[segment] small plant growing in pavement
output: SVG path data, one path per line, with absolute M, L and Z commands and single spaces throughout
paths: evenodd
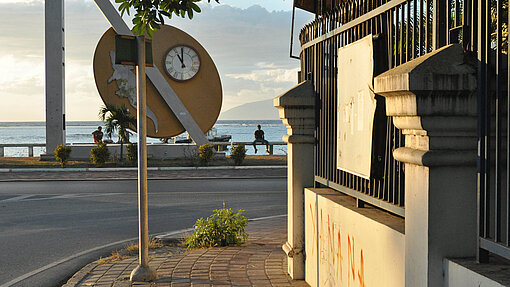
M 62 144 L 61 144 L 54 150 L 54 154 L 57 161 L 60 162 L 61 166 L 64 168 L 70 157 L 71 152 L 71 148 L 70 146 L 66 146 Z
M 151 249 L 156 249 L 163 248 L 164 246 L 160 239 L 154 238 L 153 239 L 149 241 L 149 245 L 148 248 Z M 133 242 L 128 245 L 127 245 L 125 249 L 130 253 L 134 253 L 138 252 L 139 248 L 138 242 Z
M 126 149 L 126 156 L 128 161 L 132 163 L 136 162 L 137 160 L 137 144 L 129 143 Z
M 188 249 L 193 248 L 236 245 L 246 242 L 248 235 L 245 231 L 248 221 L 246 217 L 241 214 L 245 211 L 240 209 L 236 214 L 229 208 L 224 207 L 221 209 L 214 210 L 212 215 L 205 219 L 201 218 L 197 220 L 194 226 L 194 231 L 192 235 L 186 239 L 186 245 Z
M 106 161 L 108 161 L 110 157 L 110 153 L 106 144 L 104 143 L 99 143 L 96 147 L 92 148 L 90 152 L 91 157 L 90 158 L 92 162 L 93 163 L 97 166 L 100 167 L 104 165 Z
M 208 165 L 211 160 L 212 160 L 214 153 L 213 145 L 209 144 L 204 144 L 206 145 L 201 145 L 199 148 L 199 161 L 201 165 Z
M 231 156 L 230 156 L 234 161 L 234 165 L 238 166 L 241 165 L 244 160 L 246 156 L 246 149 L 244 145 L 243 144 L 239 144 L 239 145 L 234 146 L 231 151 Z
M 109 257 L 103 258 L 101 257 L 97 262 L 98 265 L 110 264 L 111 263 L 120 261 L 129 258 L 129 256 L 123 255 L 117 251 L 112 251 L 111 255 Z

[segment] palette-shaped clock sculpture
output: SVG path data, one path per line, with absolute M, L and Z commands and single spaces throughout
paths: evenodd
M 165 25 L 153 35 L 152 44 L 152 49 L 154 65 L 160 72 L 204 134 L 212 127 L 218 118 L 222 102 L 222 89 L 219 74 L 211 57 L 199 42 L 183 31 L 171 26 Z M 132 115 L 136 118 L 136 69 L 132 66 L 115 64 L 115 32 L 111 27 L 102 37 L 97 45 L 94 57 L 94 75 L 97 88 L 104 103 L 127 107 Z M 182 134 L 185 130 L 167 103 L 170 97 L 161 95 L 151 81 L 147 78 L 147 137 L 167 138 Z

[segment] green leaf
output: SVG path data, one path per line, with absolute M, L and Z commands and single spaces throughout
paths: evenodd
M 201 11 L 200 7 L 194 3 L 192 1 L 190 4 L 190 7 L 198 13 L 202 12 Z

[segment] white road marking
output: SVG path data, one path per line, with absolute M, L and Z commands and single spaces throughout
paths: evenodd
M 126 193 L 95 193 L 93 194 L 68 194 L 60 195 L 42 194 L 38 194 L 22 195 L 3 200 L 0 200 L 0 203 L 11 202 L 37 201 L 47 200 L 64 199 L 68 199 L 88 197 L 108 196 L 117 195 L 121 195 Z M 36 196 L 48 196 L 46 197 L 41 197 L 33 198 L 31 197 L 35 197 Z
M 34 196 L 36 195 L 33 194 L 29 194 L 31 195 L 22 195 L 18 196 L 3 200 L 0 200 L 0 202 L 11 202 L 20 201 L 27 198 Z
M 257 218 L 249 219 L 249 221 L 257 221 L 261 220 L 270 219 L 282 217 L 286 217 L 287 215 L 288 214 L 285 214 L 281 215 L 277 215 L 273 216 L 261 217 Z

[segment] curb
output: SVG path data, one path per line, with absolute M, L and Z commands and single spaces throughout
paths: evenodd
M 36 178 L 26 179 L 0 179 L 0 183 L 3 182 L 47 182 L 66 181 L 70 182 L 75 181 L 122 181 L 137 180 L 137 177 L 129 178 L 125 177 L 113 178 L 106 178 L 98 177 L 96 178 L 79 178 L 67 179 L 63 178 L 49 179 Z M 197 180 L 230 179 L 230 180 L 235 179 L 286 179 L 288 176 L 272 176 L 250 176 L 240 177 L 242 176 L 234 177 L 186 177 L 172 178 L 160 177 L 148 178 L 149 181 L 154 180 Z
M 136 171 L 139 169 L 136 167 L 127 167 L 125 168 L 0 168 L 0 173 L 25 172 L 90 172 L 103 171 L 107 172 L 126 171 Z M 223 166 L 201 167 L 148 167 L 147 170 L 150 171 L 165 171 L 188 170 L 233 170 L 240 169 L 238 170 L 257 169 L 274 169 L 287 168 L 287 166 L 278 165 L 280 166 Z

